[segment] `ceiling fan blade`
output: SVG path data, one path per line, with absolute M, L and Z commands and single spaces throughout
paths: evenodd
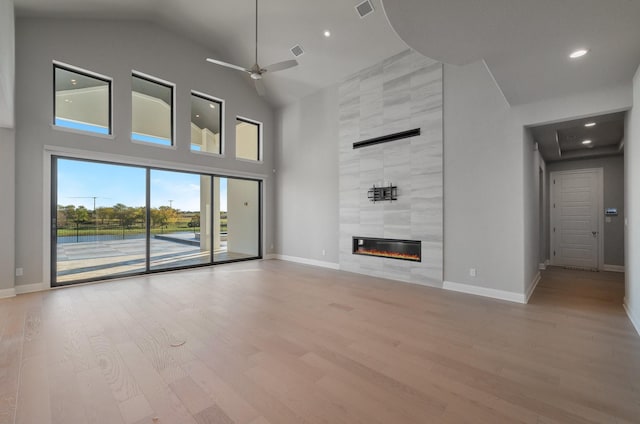
M 267 93 L 266 92 L 263 81 L 261 79 L 257 79 L 255 80 L 254 81 L 256 90 L 259 96 L 263 96 Z
M 230 68 L 249 73 L 251 73 L 251 71 L 243 67 L 232 64 L 222 61 L 210 58 L 207 58 L 206 61 L 219 65 Z
M 294 60 L 288 60 L 276 63 L 270 65 L 265 67 L 264 70 L 268 71 L 269 72 L 274 72 L 284 70 L 298 65 L 297 61 L 293 59 Z

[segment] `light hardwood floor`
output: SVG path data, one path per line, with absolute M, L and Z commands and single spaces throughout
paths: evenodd
M 109 423 L 222 423 L 254 424 L 319 423 L 640 423 L 640 339 L 622 310 L 623 274 L 559 270 L 547 270 L 528 306 L 279 261 L 255 261 L 34 293 L 0 301 L 0 423 L 40 424 Z

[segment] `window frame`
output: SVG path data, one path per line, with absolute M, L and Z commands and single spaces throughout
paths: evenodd
M 225 152 L 226 144 L 224 140 L 224 135 L 226 130 L 225 123 L 225 100 L 220 98 L 203 93 L 195 90 L 190 90 L 190 101 L 191 99 L 191 95 L 207 101 L 214 102 L 218 104 L 220 108 L 220 132 L 219 136 L 220 142 L 220 148 L 218 153 L 212 152 L 201 151 L 193 150 L 191 147 L 191 140 L 189 136 L 189 151 L 195 154 L 208 155 L 218 157 L 225 157 Z M 191 118 L 188 122 L 191 123 Z M 191 116 L 191 109 L 190 114 Z
M 93 136 L 99 138 L 114 139 L 113 98 L 113 89 L 114 81 L 112 77 L 62 62 L 53 59 L 52 64 L 53 79 L 52 90 L 53 94 L 52 99 L 52 120 L 51 125 L 53 129 L 61 131 Z M 108 83 L 108 133 L 106 134 L 90 131 L 56 125 L 56 69 L 61 69 L 70 72 L 76 73 L 86 77 L 93 78 Z
M 132 143 L 159 148 L 175 150 L 177 149 L 176 125 L 176 109 L 175 105 L 176 101 L 176 84 L 145 73 L 134 70 L 132 70 L 130 77 L 131 87 L 130 91 L 131 95 L 131 124 L 129 137 Z M 132 137 L 134 133 L 133 128 L 133 77 L 145 80 L 171 89 L 171 102 L 170 109 L 171 126 L 170 135 L 171 133 L 170 145 L 165 145 L 148 141 L 136 140 Z
M 236 118 L 236 140 L 235 149 L 236 147 L 235 156 L 235 160 L 253 163 L 263 163 L 263 123 L 252 119 L 237 115 Z M 256 160 L 239 157 L 237 155 L 238 148 L 237 145 L 237 122 L 242 122 L 255 125 L 258 127 L 258 135 L 257 158 Z
M 264 221 L 265 217 L 264 198 L 264 191 L 266 176 L 254 175 L 243 173 L 227 172 L 206 167 L 188 166 L 184 164 L 170 163 L 154 160 L 144 160 L 140 158 L 100 154 L 96 152 L 86 152 L 57 147 L 52 150 L 45 150 L 45 165 L 44 180 L 45 194 L 49 200 L 50 204 L 45 206 L 43 233 L 45 242 L 43 243 L 44 263 L 48 269 L 49 285 L 52 288 L 153 274 L 215 266 L 231 263 L 251 261 L 264 259 Z M 212 182 L 215 177 L 251 181 L 258 183 L 258 232 L 257 237 L 258 250 L 257 255 L 240 258 L 220 260 L 215 260 L 215 251 L 211 249 L 209 262 L 162 268 L 153 268 L 149 266 L 150 242 L 150 226 L 146 226 L 145 270 L 126 273 L 100 276 L 64 282 L 57 282 L 57 229 L 58 184 L 57 162 L 59 159 L 138 168 L 146 170 L 145 196 L 146 222 L 150 222 L 149 216 L 151 197 L 150 174 L 152 170 L 185 173 L 209 177 Z M 212 211 L 215 197 L 212 183 L 211 192 Z M 213 214 L 209 222 L 213 229 Z M 213 232 L 210 238 L 213 244 Z

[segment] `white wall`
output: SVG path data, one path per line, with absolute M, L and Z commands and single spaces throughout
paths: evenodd
M 339 230 L 338 211 L 338 90 L 335 85 L 317 92 L 280 110 L 278 114 L 278 125 L 279 129 L 276 164 L 277 180 L 277 224 L 276 251 L 282 255 L 338 264 L 338 234 Z
M 15 251 L 15 230 L 14 232 L 15 212 L 14 202 L 15 196 L 15 168 L 14 164 L 15 152 L 15 130 L 0 128 L 0 224 L 0 267 L 0 298 L 4 295 L 13 295 L 12 291 L 14 286 L 14 273 L 15 263 L 14 259 Z
M 507 297 L 521 297 L 524 289 L 523 276 L 523 234 L 523 130 L 513 126 L 509 105 L 483 62 L 477 62 L 463 67 L 445 65 L 444 80 L 444 173 L 445 251 L 444 258 L 446 287 L 448 282 L 499 291 L 490 293 Z M 477 268 L 477 277 L 470 276 L 469 268 Z
M 640 191 L 637 187 L 640 183 L 640 135 L 640 66 L 634 77 L 632 90 L 634 107 L 629 113 L 627 120 L 627 127 L 625 149 L 625 197 L 627 222 L 625 255 L 626 273 L 625 307 L 636 328 L 640 334 L 640 260 L 640 217 Z
M 48 259 L 46 219 L 49 206 L 47 176 L 44 170 L 44 150 L 46 145 L 61 149 L 77 149 L 99 158 L 123 157 L 138 163 L 159 164 L 168 167 L 240 176 L 265 177 L 265 243 L 272 243 L 275 224 L 273 198 L 274 133 L 274 112 L 264 100 L 256 95 L 254 88 L 242 75 L 206 63 L 204 58 L 213 54 L 190 41 L 176 36 L 149 23 L 128 21 L 32 19 L 18 19 L 17 23 L 16 152 L 16 267 L 24 267 L 24 276 L 16 278 L 16 285 L 47 283 L 49 276 L 45 265 Z M 112 139 L 73 133 L 52 128 L 53 59 L 112 77 L 114 96 L 114 135 Z M 190 152 L 190 127 L 191 89 L 226 100 L 226 128 L 234 128 L 237 114 L 264 123 L 264 159 L 262 163 L 236 161 L 233 153 L 220 157 Z M 139 71 L 176 84 L 176 150 L 131 142 L 131 70 Z M 235 152 L 235 131 L 225 133 L 226 152 Z
M 0 0 L 0 127 L 13 128 L 14 124 L 14 106 L 15 64 L 15 39 L 14 16 L 14 7 L 13 0 Z

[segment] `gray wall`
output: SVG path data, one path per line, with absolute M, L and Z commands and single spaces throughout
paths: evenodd
M 408 50 L 360 72 L 344 81 L 339 88 L 340 162 L 340 268 L 344 270 L 421 284 L 441 286 L 443 273 L 442 146 L 443 141 L 442 126 L 442 64 L 410 50 Z M 352 254 L 352 236 L 418 240 L 422 243 L 422 262 L 413 262 Z M 422 135 L 357 149 L 353 149 L 354 142 L 407 130 L 420 127 Z M 398 200 L 391 202 L 370 202 L 366 192 L 375 184 L 381 184 L 386 181 L 398 187 Z
M 625 261 L 627 265 L 625 279 L 625 304 L 629 315 L 635 325 L 636 329 L 640 334 L 640 263 L 638 259 L 640 255 L 640 217 L 640 191 L 637 186 L 640 182 L 640 141 L 640 66 L 634 76 L 632 89 L 634 106 L 627 116 L 627 126 L 625 148 L 625 207 L 627 215 Z
M 14 277 L 15 233 L 13 224 L 15 221 L 15 207 L 14 203 L 15 195 L 15 168 L 14 164 L 15 152 L 15 135 L 14 131 L 10 129 L 0 128 L 0 199 L 3 199 L 0 203 L 0 237 L 0 292 L 3 290 L 12 290 L 14 286 Z M 7 293 L 7 295 L 12 295 L 12 293 Z
M 15 133 L 13 129 L 14 123 L 15 47 L 14 10 L 12 0 L 5 0 L 0 2 L 0 138 L 0 199 L 3 199 L 0 203 L 0 236 L 0 297 L 13 295 L 14 279 L 15 233 L 14 229 L 15 215 Z
M 604 208 L 613 207 L 618 208 L 618 217 L 611 217 L 611 223 L 604 222 L 604 261 L 605 265 L 611 265 L 624 266 L 625 262 L 624 257 L 624 219 L 625 215 L 624 206 L 624 157 L 621 155 L 610 157 L 589 159 L 583 160 L 572 160 L 549 163 L 547 167 L 547 173 L 561 171 L 565 171 L 592 168 L 603 168 L 604 178 Z
M 334 86 L 317 92 L 280 110 L 278 114 L 278 123 L 279 133 L 277 137 L 276 172 L 277 223 L 276 250 L 280 255 L 338 264 L 338 91 Z
M 14 7 L 13 0 L 1 0 L 0 3 L 0 100 L 0 127 L 13 128 L 14 124 L 14 106 L 15 64 L 15 39 L 14 16 Z
M 525 278 L 525 293 L 529 295 L 540 275 L 539 270 L 542 255 L 542 247 L 546 240 L 543 233 L 546 215 L 542 207 L 546 204 L 545 197 L 546 191 L 545 182 L 545 163 L 536 147 L 530 130 L 525 127 L 524 132 L 523 168 L 524 172 L 524 203 L 525 225 L 524 248 L 525 268 L 524 272 Z M 542 182 L 540 176 L 541 168 L 543 171 Z
M 212 54 L 193 43 L 148 23 L 127 21 L 110 21 L 18 19 L 17 27 L 16 175 L 16 267 L 24 267 L 24 276 L 16 279 L 16 285 L 47 283 L 46 260 L 46 234 L 43 222 L 48 213 L 47 189 L 43 169 L 43 153 L 46 145 L 81 150 L 95 156 L 116 155 L 140 162 L 201 171 L 228 173 L 232 175 L 265 175 L 265 246 L 272 243 L 275 224 L 273 198 L 273 179 L 275 124 L 273 111 L 240 74 L 206 63 L 203 59 Z M 112 140 L 52 129 L 52 60 L 60 61 L 114 78 L 114 136 Z M 176 104 L 177 150 L 131 143 L 131 69 L 176 83 Z M 192 89 L 225 99 L 225 138 L 227 157 L 222 158 L 195 154 L 190 151 L 190 93 Z M 235 161 L 235 118 L 237 114 L 264 123 L 264 163 Z
M 477 62 L 463 67 L 445 66 L 444 80 L 445 140 L 445 176 L 445 281 L 521 294 L 523 290 L 523 153 L 522 128 L 513 130 L 510 113 L 510 107 L 483 62 Z M 477 268 L 477 277 L 470 277 L 469 268 Z

